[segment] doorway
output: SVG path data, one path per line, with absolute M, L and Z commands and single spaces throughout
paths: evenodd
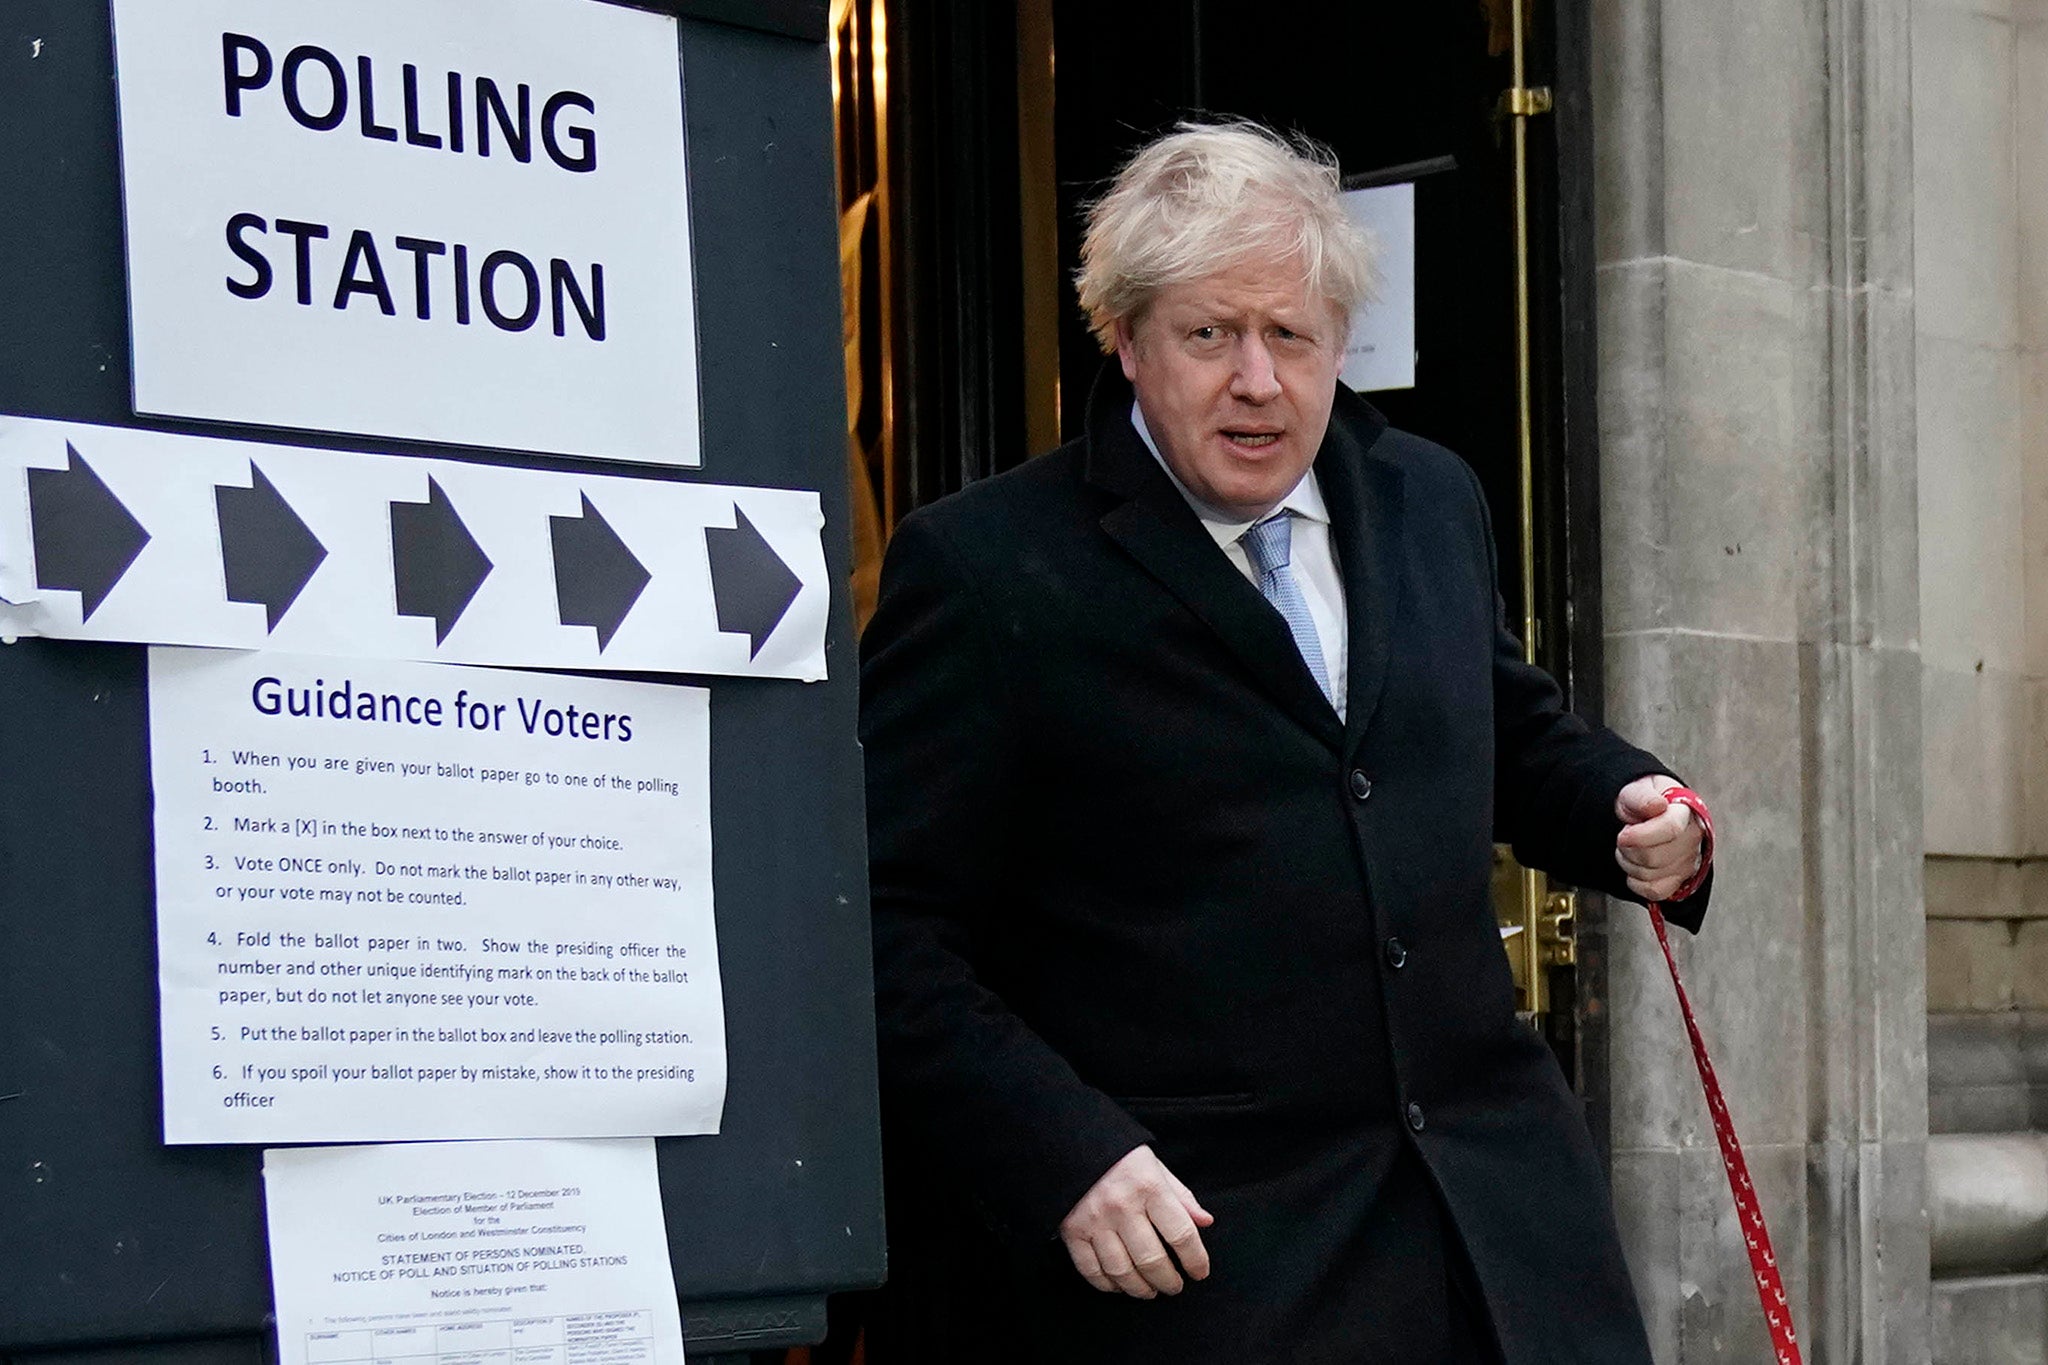
M 1349 183 L 1415 183 L 1415 385 L 1366 395 L 1393 423 L 1458 451 L 1478 474 L 1492 512 L 1508 619 L 1580 712 L 1596 718 L 1602 695 L 1594 390 L 1589 0 L 1462 0 L 1420 7 L 1381 0 L 1015 0 L 834 0 L 833 48 L 841 146 L 842 259 L 847 265 L 849 460 L 857 505 L 868 509 L 856 557 L 873 574 L 890 527 L 908 511 L 1079 434 L 1100 355 L 1072 294 L 1086 205 L 1134 148 L 1186 117 L 1246 117 L 1311 136 L 1333 148 Z M 1505 865 L 1499 868 L 1497 905 L 1525 1010 L 1585 1098 L 1597 1142 L 1606 1142 L 1603 920 L 1597 896 L 1580 905 Z M 943 1284 L 928 1289 L 916 1331 L 943 1330 Z
M 1590 84 L 1586 0 L 1472 0 L 1440 6 L 1305 0 L 993 0 L 964 7 L 933 0 L 836 0 L 834 76 L 841 142 L 842 259 L 847 263 L 849 431 L 865 603 L 889 527 L 911 509 L 1077 435 L 1100 356 L 1072 294 L 1086 204 L 1136 146 L 1185 117 L 1247 117 L 1312 136 L 1334 149 L 1349 183 L 1414 181 L 1416 363 L 1414 387 L 1366 395 L 1395 424 L 1455 449 L 1476 469 L 1493 513 L 1508 620 L 1582 713 L 1595 714 L 1601 697 L 1592 337 Z M 1503 931 L 1526 1011 L 1581 1089 L 1600 1090 L 1583 1028 L 1602 1017 L 1597 913 L 1503 865 L 1499 880 Z M 1516 23 L 1521 23 L 1522 77 L 1516 82 Z

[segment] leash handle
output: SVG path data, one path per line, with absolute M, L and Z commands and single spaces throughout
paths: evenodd
M 1770 1238 L 1731 1117 L 1673 955 L 1661 902 L 1646 907 L 1671 977 L 1713 1123 L 1727 1178 L 1747 1247 L 1753 1277 L 1779 1365 L 1803 1365 L 1795 1329 Z M 1693 893 L 1706 877 L 1713 851 L 1712 818 L 1703 799 L 1686 787 L 1673 787 L 1661 793 L 1667 801 L 1690 808 L 1704 831 L 1700 867 L 1672 899 L 1681 900 Z

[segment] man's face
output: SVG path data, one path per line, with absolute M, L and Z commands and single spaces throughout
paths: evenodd
M 1246 262 L 1202 279 L 1163 287 L 1137 322 L 1118 324 L 1118 355 L 1164 460 L 1192 494 L 1219 510 L 1253 521 L 1275 507 L 1310 468 L 1327 428 L 1346 337 L 1343 321 L 1328 301 L 1311 295 L 1298 263 Z

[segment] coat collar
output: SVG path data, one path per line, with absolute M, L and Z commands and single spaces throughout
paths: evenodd
M 1283 618 L 1224 556 L 1128 421 L 1134 393 L 1112 357 L 1098 375 L 1087 409 L 1086 480 L 1119 498 L 1101 522 L 1105 532 L 1222 639 L 1278 704 L 1319 739 L 1348 757 L 1355 753 L 1374 714 L 1385 681 L 1397 595 L 1404 476 L 1398 465 L 1376 450 L 1387 423 L 1376 410 L 1341 385 L 1314 469 L 1331 514 L 1333 537 L 1345 586 L 1349 653 L 1348 723 L 1342 725 L 1301 660 Z

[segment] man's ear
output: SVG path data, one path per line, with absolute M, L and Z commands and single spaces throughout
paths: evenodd
M 1129 318 L 1120 318 L 1115 323 L 1116 347 L 1122 371 L 1127 381 L 1135 382 L 1137 367 L 1137 353 L 1138 345 L 1133 325 Z

